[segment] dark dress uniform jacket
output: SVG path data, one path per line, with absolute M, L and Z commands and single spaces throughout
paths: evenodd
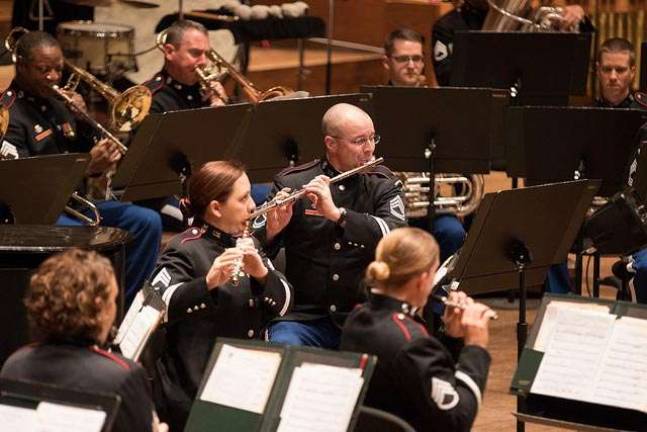
M 151 431 L 153 406 L 148 379 L 143 368 L 134 362 L 119 355 L 102 350 L 89 341 L 59 341 L 50 343 L 27 346 L 15 352 L 5 363 L 0 374 L 4 378 L 27 381 L 58 386 L 65 388 L 101 393 L 118 394 L 121 398 L 121 402 L 112 432 Z
M 448 338 L 445 345 L 435 338 L 429 335 L 408 304 L 387 296 L 372 294 L 369 303 L 357 307 L 349 316 L 343 328 L 341 346 L 342 350 L 371 353 L 378 356 L 378 363 L 370 384 L 365 401 L 367 405 L 393 413 L 410 423 L 418 431 L 469 431 L 480 405 L 489 369 L 490 357 L 487 351 L 477 346 L 462 346 L 457 339 Z M 446 346 L 452 346 L 456 354 L 454 358 Z
M 53 97 L 41 98 L 22 90 L 14 81 L 1 98 L 2 105 L 9 108 L 10 123 L 2 145 L 2 153 L 8 153 L 15 158 L 41 155 L 56 154 L 71 152 L 87 152 L 92 144 L 93 133 L 90 127 L 81 123 L 77 124 L 73 115 L 64 103 Z
M 290 319 L 303 319 L 332 312 L 349 312 L 353 306 L 365 299 L 361 283 L 366 266 L 372 261 L 376 246 L 380 239 L 393 229 L 406 225 L 406 221 L 401 188 L 401 184 L 385 166 L 377 166 L 367 173 L 355 175 L 330 186 L 333 200 L 338 207 L 345 207 L 347 214 L 341 226 L 326 219 L 315 209 L 307 198 L 298 200 L 293 207 L 293 215 L 288 225 L 267 248 L 271 257 L 281 244 L 285 247 L 286 261 L 286 276 L 295 288 L 295 313 L 290 315 Z M 299 189 L 317 176 L 324 174 L 332 178 L 339 173 L 326 161 L 316 160 L 308 164 L 284 170 L 275 177 L 273 194 L 285 187 Z
M 206 276 L 214 260 L 228 248 L 235 247 L 235 238 L 210 226 L 192 228 L 174 237 L 159 259 L 152 278 L 152 284 L 161 294 L 167 305 L 166 340 L 166 352 L 162 359 L 160 377 L 169 412 L 175 419 L 178 414 L 181 424 L 185 420 L 202 378 L 203 373 L 217 337 L 243 338 L 248 339 L 261 337 L 266 323 L 275 316 L 282 316 L 288 312 L 293 298 L 291 287 L 282 274 L 274 270 L 268 259 L 263 259 L 269 271 L 265 286 L 246 276 L 241 278 L 238 285 L 227 283 L 212 290 L 207 289 Z
M 189 86 L 180 83 L 168 75 L 163 69 L 154 77 L 143 84 L 151 90 L 153 97 L 150 113 L 160 113 L 200 108 L 210 106 L 209 101 L 203 101 L 200 91 L 200 85 L 196 84 Z

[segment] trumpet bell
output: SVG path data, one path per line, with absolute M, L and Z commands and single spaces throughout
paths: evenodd
M 148 88 L 142 85 L 137 85 L 128 89 L 115 98 L 111 110 L 111 123 L 119 132 L 129 132 L 143 121 L 148 114 L 152 103 L 152 93 Z

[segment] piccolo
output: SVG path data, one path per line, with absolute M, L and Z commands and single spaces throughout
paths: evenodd
M 289 204 L 297 200 L 306 194 L 306 190 L 303 188 L 293 192 L 286 197 L 282 198 L 274 198 L 254 211 L 250 216 L 250 220 L 262 215 L 275 208 Z M 380 164 L 384 161 L 384 157 L 379 157 L 363 165 L 339 174 L 337 176 L 330 178 L 330 184 L 338 182 L 354 175 L 362 172 L 367 169 Z
M 466 305 L 462 303 L 455 302 L 448 299 L 448 297 L 434 294 L 431 295 L 431 296 L 433 300 L 437 301 L 444 304 L 446 306 L 458 308 L 463 310 L 466 309 Z M 491 309 L 488 309 L 493 312 L 494 316 L 491 316 L 491 319 L 496 320 L 498 319 L 498 315 L 496 312 Z

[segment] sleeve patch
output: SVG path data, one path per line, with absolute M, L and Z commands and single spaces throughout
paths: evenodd
M 160 284 L 164 286 L 164 287 L 168 287 L 171 281 L 171 277 L 169 272 L 168 272 L 167 268 L 163 268 L 155 277 L 150 284 L 154 286 Z
M 440 41 L 436 41 L 436 42 L 433 49 L 434 61 L 439 62 L 447 58 L 449 53 L 449 50 L 447 45 Z
M 431 382 L 431 397 L 440 410 L 446 411 L 455 407 L 459 402 L 459 396 L 456 390 L 452 384 L 436 377 L 432 377 Z
M 5 140 L 4 140 L 0 148 L 0 158 L 5 159 L 18 159 L 19 157 L 18 151 L 16 146 L 12 144 Z
M 392 198 L 390 202 L 390 211 L 392 215 L 402 221 L 406 221 L 405 211 L 405 207 L 401 196 L 397 196 Z

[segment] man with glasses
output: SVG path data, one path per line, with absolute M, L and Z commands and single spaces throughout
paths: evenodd
M 324 115 L 322 121 L 325 157 L 301 166 L 286 169 L 275 177 L 273 195 L 286 195 L 289 190 L 306 189 L 306 197 L 271 214 L 266 222 L 264 246 L 270 256 L 275 256 L 281 247 L 285 247 L 286 267 L 285 274 L 295 289 L 294 311 L 269 326 L 269 341 L 293 345 L 306 345 L 334 349 L 339 346 L 341 324 L 350 310 L 365 298 L 365 291 L 361 284 L 366 266 L 371 262 L 378 241 L 392 229 L 406 225 L 405 211 L 400 183 L 386 167 L 379 166 L 331 185 L 329 180 L 338 174 L 366 164 L 374 159 L 374 151 L 380 139 L 368 114 L 355 106 L 343 103 L 332 106 Z

